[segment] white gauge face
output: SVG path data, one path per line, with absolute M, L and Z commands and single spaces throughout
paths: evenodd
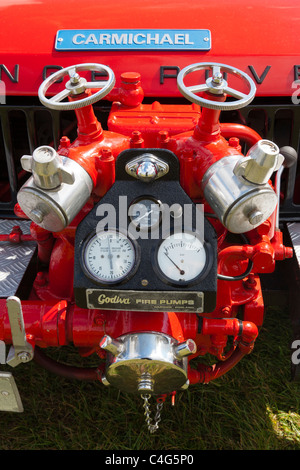
M 104 283 L 116 283 L 127 277 L 134 267 L 136 259 L 136 254 L 134 246 L 130 239 L 125 235 L 115 230 L 107 230 L 99 233 L 90 239 L 85 248 L 83 256 L 84 265 L 86 269 L 95 280 Z
M 200 239 L 194 234 L 182 232 L 180 233 L 172 234 L 163 241 L 160 246 L 157 253 L 157 260 L 159 268 L 165 277 L 172 281 L 187 283 L 198 277 L 204 270 L 206 263 L 206 251 Z
M 132 223 L 137 227 L 143 230 L 153 227 L 158 225 L 160 221 L 161 215 L 160 202 L 153 199 L 144 197 L 140 199 L 136 202 L 131 205 L 129 209 L 129 213 Z

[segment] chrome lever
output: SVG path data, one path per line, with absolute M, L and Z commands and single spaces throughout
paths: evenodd
M 32 346 L 26 339 L 26 334 L 25 330 L 23 314 L 22 309 L 20 298 L 13 296 L 8 297 L 6 302 L 10 325 L 11 329 L 12 341 L 12 345 L 10 348 L 7 358 L 6 363 L 12 367 L 15 367 L 21 363 L 28 362 L 33 359 L 34 351 Z
M 0 364 L 6 364 L 6 347 L 5 342 L 1 340 L 0 343 Z

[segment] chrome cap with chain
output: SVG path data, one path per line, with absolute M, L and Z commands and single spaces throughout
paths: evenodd
M 100 343 L 100 347 L 108 352 L 107 359 L 107 366 L 105 380 L 105 384 L 110 384 L 126 392 L 144 394 L 159 394 L 170 393 L 175 390 L 187 388 L 187 356 L 194 354 L 196 351 L 196 344 L 191 338 L 181 343 L 169 336 L 161 333 L 151 332 L 139 332 L 121 336 L 117 339 L 113 339 L 107 335 L 103 337 Z

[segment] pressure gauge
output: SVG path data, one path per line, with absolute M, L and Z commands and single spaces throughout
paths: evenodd
M 156 199 L 152 197 L 143 197 L 134 201 L 129 207 L 129 216 L 132 222 L 135 226 L 141 230 L 148 230 L 155 227 L 160 223 L 161 217 L 161 203 Z
M 193 232 L 182 232 L 172 234 L 163 240 L 158 249 L 156 255 L 156 262 L 158 267 L 158 271 L 165 281 L 182 285 L 191 283 L 202 275 L 207 265 L 207 255 L 205 247 L 197 234 Z
M 118 283 L 128 278 L 135 270 L 137 262 L 137 253 L 135 245 L 126 235 L 114 229 L 100 232 L 89 238 L 84 246 L 82 256 L 82 261 L 84 269 L 88 275 L 90 277 L 97 282 L 105 284 L 109 284 Z

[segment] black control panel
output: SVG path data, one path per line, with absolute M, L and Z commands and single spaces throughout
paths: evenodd
M 216 303 L 217 277 L 217 238 L 214 228 L 205 218 L 201 206 L 194 204 L 182 188 L 179 181 L 180 171 L 178 158 L 171 151 L 162 149 L 130 149 L 122 152 L 116 160 L 116 180 L 111 188 L 79 225 L 76 232 L 75 247 L 74 288 L 76 305 L 83 308 L 148 311 L 207 312 L 214 310 Z

